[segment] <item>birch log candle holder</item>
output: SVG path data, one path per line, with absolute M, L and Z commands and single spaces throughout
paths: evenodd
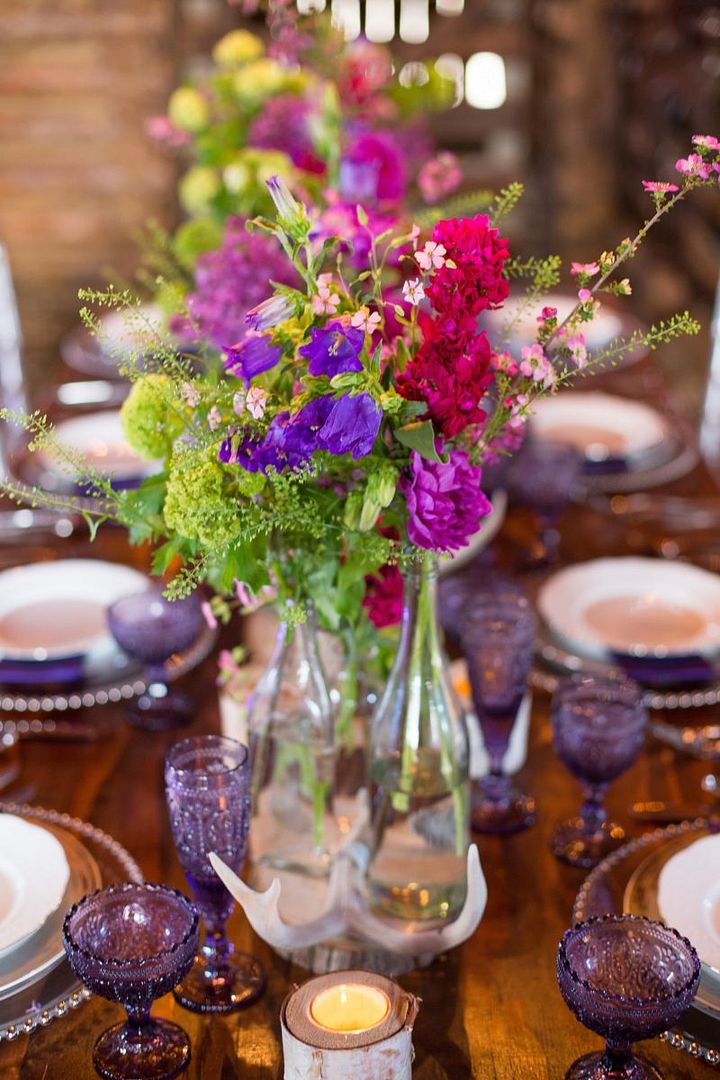
M 412 1032 L 420 1001 L 404 991 L 391 979 L 362 970 L 349 970 L 323 975 L 312 979 L 289 994 L 281 1009 L 282 1040 L 284 1059 L 284 1080 L 389 1080 L 411 1080 L 413 1055 Z

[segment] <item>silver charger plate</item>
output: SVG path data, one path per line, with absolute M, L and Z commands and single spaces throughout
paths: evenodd
M 97 863 L 89 851 L 75 835 L 67 830 L 47 823 L 43 826 L 62 844 L 70 871 L 70 878 L 59 906 L 36 932 L 0 960 L 0 1003 L 33 984 L 59 964 L 64 958 L 61 935 L 65 913 L 76 902 L 102 885 L 102 878 Z
M 573 910 L 573 922 L 577 923 L 597 915 L 622 912 L 625 890 L 631 874 L 640 865 L 652 848 L 685 836 L 707 832 L 708 823 L 705 818 L 647 832 L 612 853 L 591 871 L 578 892 Z M 716 1017 L 692 1007 L 682 1020 L 682 1026 L 665 1033 L 661 1038 L 671 1046 L 713 1066 L 720 1066 L 720 1014 Z
M 147 686 L 141 665 L 131 660 L 128 666 L 120 676 L 88 680 L 79 687 L 43 693 L 32 693 L 0 685 L 0 712 L 38 717 L 76 712 L 83 709 L 128 701 L 144 693 Z M 199 636 L 189 648 L 171 658 L 167 663 L 168 678 L 175 679 L 192 670 L 210 654 L 217 640 L 218 632 L 205 625 Z M 7 731 L 16 731 L 20 734 L 42 733 L 35 723 L 16 721 L 0 721 L 0 733 Z
M 14 1040 L 52 1022 L 76 1009 L 92 995 L 79 981 L 65 959 L 58 966 L 30 986 L 0 1002 L 0 1042 Z M 99 866 L 103 886 L 116 881 L 130 880 L 139 883 L 143 881 L 143 875 L 137 863 L 119 843 L 103 831 L 84 821 L 59 812 L 29 805 L 0 801 L 0 811 L 15 814 L 37 824 L 55 827 L 70 833 L 86 846 Z
M 673 439 L 666 455 L 659 460 L 654 460 L 644 465 L 640 463 L 626 471 L 591 474 L 584 475 L 578 483 L 578 494 L 576 501 L 582 502 L 585 497 L 595 494 L 618 494 L 635 492 L 657 487 L 673 482 L 685 476 L 693 470 L 700 460 L 699 452 L 690 433 L 681 432 L 681 436 Z

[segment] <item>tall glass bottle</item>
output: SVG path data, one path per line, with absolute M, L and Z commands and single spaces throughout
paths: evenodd
M 466 891 L 466 853 L 468 844 L 469 770 L 468 734 L 464 714 L 450 683 L 447 662 L 440 644 L 436 615 L 436 562 L 427 555 L 407 572 L 400 644 L 394 664 L 374 716 L 371 735 L 370 767 L 373 801 L 373 848 L 367 876 L 369 902 L 378 913 L 410 920 L 448 919 L 456 916 L 463 904 Z
M 329 873 L 331 855 L 338 838 L 332 803 L 335 778 L 335 755 L 333 709 L 320 658 L 316 624 L 313 612 L 308 610 L 306 620 L 292 625 L 281 623 L 278 628 L 275 646 L 269 663 L 248 702 L 248 728 L 252 765 L 253 824 L 251 830 L 252 859 L 257 864 L 317 877 Z

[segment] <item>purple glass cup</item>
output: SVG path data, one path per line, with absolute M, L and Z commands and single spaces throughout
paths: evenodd
M 166 1080 L 179 1074 L 188 1064 L 191 1055 L 189 1037 L 179 1025 L 164 1020 L 150 1019 L 150 1008 L 153 1000 L 169 992 L 190 968 L 198 946 L 198 915 L 189 900 L 180 893 L 163 885 L 121 883 L 93 893 L 76 903 L 67 914 L 63 926 L 63 943 L 70 965 L 81 980 L 93 993 L 124 1005 L 128 1021 L 109 1028 L 97 1040 L 93 1054 L 93 1063 L 97 1072 L 109 1080 Z
M 475 832 L 501 834 L 517 832 L 534 824 L 536 818 L 534 798 L 517 790 L 503 771 L 503 762 L 527 687 L 533 658 L 536 629 L 536 617 L 527 597 L 520 592 L 483 595 L 473 600 L 467 614 L 462 633 L 462 647 L 467 663 L 474 707 L 489 759 L 489 774 L 473 784 L 471 811 L 472 828 Z
M 508 477 L 508 485 L 511 495 L 516 497 L 519 502 L 533 511 L 538 529 L 538 534 L 529 553 L 528 564 L 531 568 L 548 566 L 557 563 L 559 555 L 560 536 L 557 526 L 560 516 L 570 502 L 582 472 L 582 459 L 576 448 L 566 443 L 534 438 L 528 438 L 519 453 L 513 458 Z
M 165 767 L 166 793 L 172 830 L 177 852 L 206 929 L 205 941 L 190 972 L 174 992 L 178 1001 L 192 1011 L 223 1013 L 251 1003 L 262 994 L 266 983 L 264 969 L 255 957 L 235 950 L 225 933 L 225 925 L 235 902 L 211 866 L 208 856 L 214 851 L 236 874 L 241 872 L 246 856 L 251 811 L 249 754 L 247 748 L 233 739 L 211 735 L 182 740 L 168 752 Z
M 692 1003 L 699 983 L 701 964 L 693 945 L 675 930 L 640 916 L 624 915 L 606 915 L 577 925 L 564 934 L 557 954 L 557 976 L 560 992 L 566 1004 L 580 1022 L 606 1040 L 606 1051 L 592 1053 L 577 1060 L 566 1073 L 566 1080 L 662 1080 L 661 1074 L 649 1063 L 631 1053 L 632 1042 L 654 1037 L 674 1026 Z
M 186 649 L 197 639 L 203 626 L 203 618 L 200 600 L 196 594 L 174 601 L 167 600 L 157 586 L 123 597 L 110 606 L 107 613 L 109 627 L 115 640 L 125 652 L 145 665 L 147 688 L 127 709 L 127 718 L 132 725 L 145 730 L 159 731 L 181 726 L 193 719 L 193 704 L 187 695 L 168 685 L 167 661 L 174 655 Z
M 608 785 L 629 768 L 638 756 L 645 742 L 647 715 L 639 686 L 624 678 L 573 676 L 559 683 L 553 698 L 552 713 L 553 744 L 558 757 L 581 783 L 583 803 L 576 817 L 558 825 L 551 841 L 553 854 L 572 865 L 588 868 L 594 866 L 625 841 L 625 833 L 621 826 L 609 821 L 603 804 Z

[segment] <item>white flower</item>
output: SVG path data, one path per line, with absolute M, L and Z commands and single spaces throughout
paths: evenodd
M 260 387 L 251 387 L 247 394 L 246 401 L 247 410 L 254 419 L 261 419 L 264 415 L 266 406 L 269 396 L 267 392 Z
M 368 333 L 372 334 L 378 327 L 381 322 L 381 315 L 377 312 L 370 312 L 366 306 L 364 306 L 354 313 L 350 321 L 352 327 L 363 330 Z
M 417 306 L 421 303 L 425 296 L 425 291 L 422 283 L 418 277 L 405 282 L 402 289 L 404 298 L 413 306 Z
M 447 253 L 444 246 L 433 241 L 428 241 L 424 246 L 424 248 L 416 253 L 416 260 L 420 268 L 426 272 L 432 269 L 440 269 L 444 266 L 446 261 L 445 257 Z

